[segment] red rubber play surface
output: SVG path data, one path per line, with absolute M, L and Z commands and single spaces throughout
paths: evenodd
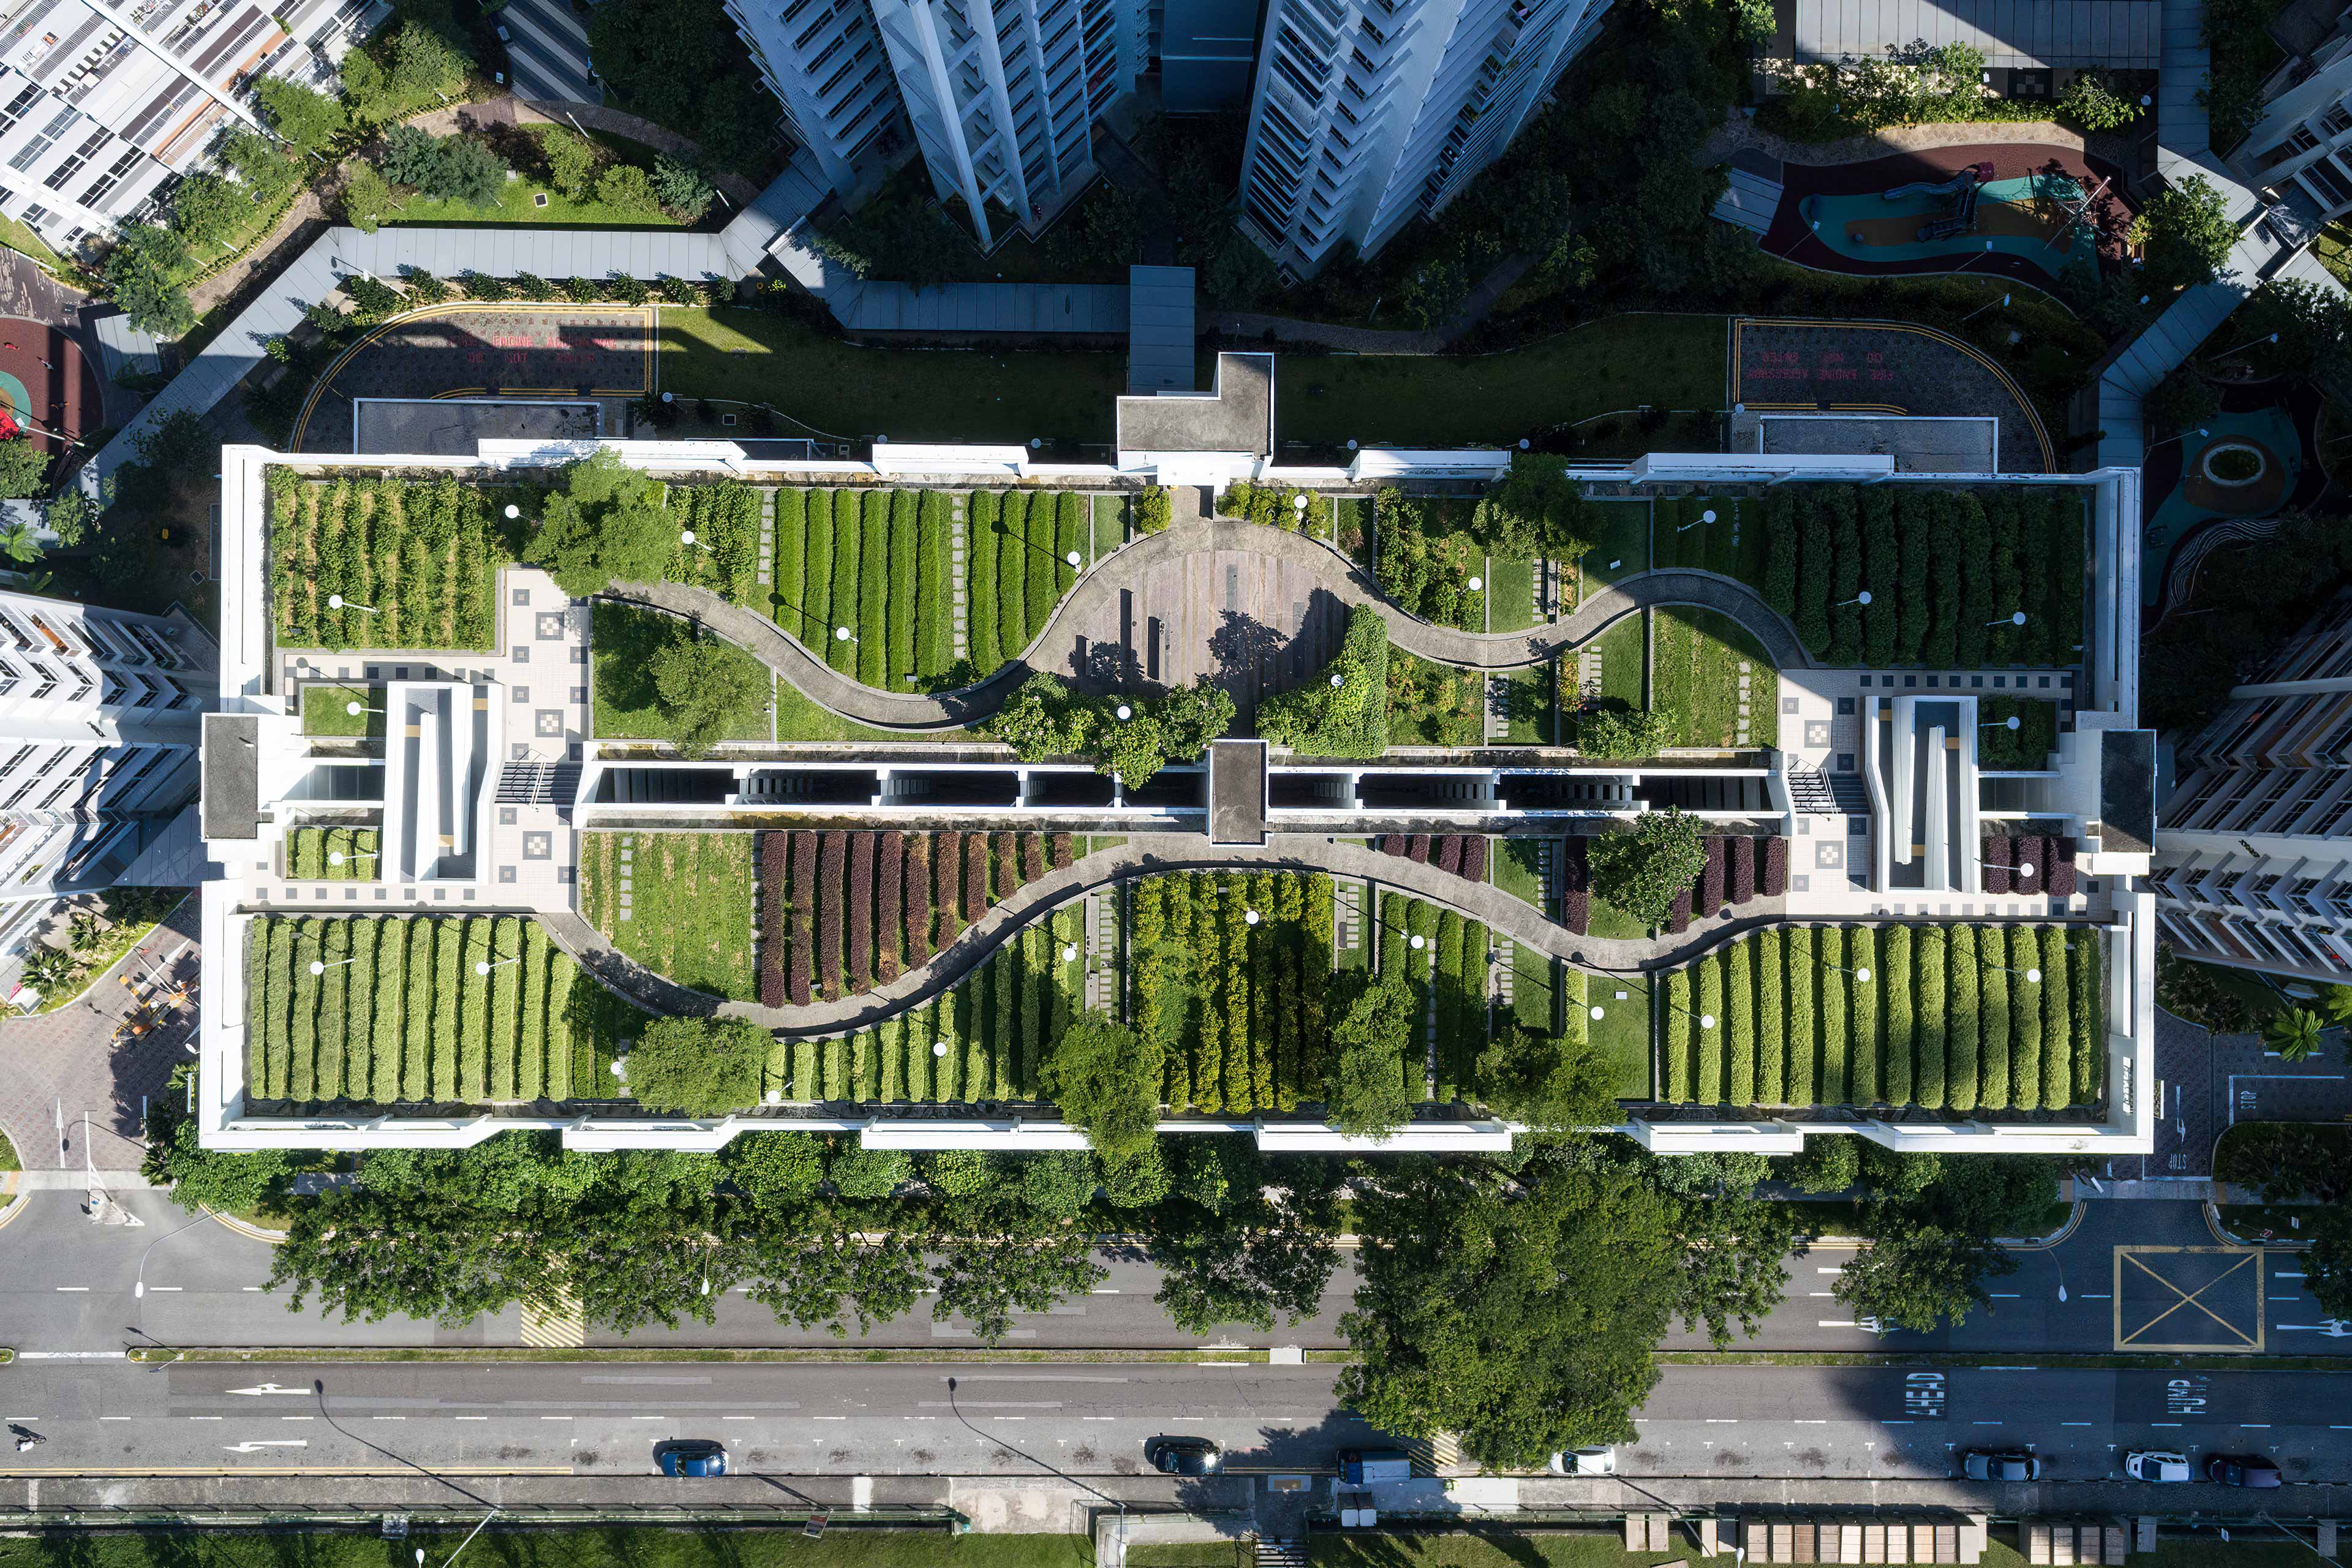
M 0 436 L 13 436 L 20 430 L 41 441 L 53 452 L 65 450 L 68 439 L 79 439 L 102 422 L 102 407 L 97 371 L 81 351 L 61 330 L 25 319 L 0 318 Z

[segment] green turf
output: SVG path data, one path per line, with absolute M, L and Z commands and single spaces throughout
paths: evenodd
M 1628 615 L 1612 625 L 1596 641 L 1601 659 L 1601 697 L 1603 702 L 1614 702 L 1636 710 L 1643 706 L 1645 696 L 1644 667 L 1647 655 L 1647 611 Z
M 1615 1066 L 1618 1097 L 1622 1100 L 1652 1099 L 1651 1000 L 1649 983 L 1640 976 L 1584 973 L 1587 1013 L 1584 1022 L 1587 1037 L 1601 1055 Z M 1596 1020 L 1589 1016 L 1591 1005 L 1602 1008 L 1602 1016 Z M 1596 914 L 1601 906 L 1597 898 L 1593 904 Z
M 1126 542 L 1128 528 L 1128 499 L 1122 495 L 1097 494 L 1091 498 L 1091 531 L 1094 560 L 1099 560 Z
M 1485 680 L 1481 672 L 1451 668 L 1391 647 L 1389 653 L 1391 707 L 1390 739 L 1391 745 L 1476 746 L 1483 739 L 1482 693 Z
M 758 994 L 753 964 L 753 835 L 750 833 L 602 833 L 583 835 L 579 851 L 579 907 L 583 915 L 625 953 L 659 973 L 696 990 L 733 1000 L 754 1000 Z M 625 876 L 631 902 L 625 920 L 621 899 Z
M 1503 699 L 1507 721 L 1506 739 L 1511 744 L 1549 745 L 1555 743 L 1553 683 L 1559 664 L 1555 661 L 1543 665 L 1508 671 L 1503 678 Z
M 1539 623 L 1535 605 L 1535 568 L 1532 562 L 1489 558 L 1486 590 L 1488 629 L 1496 631 L 1523 630 Z
M 615 1527 L 484 1531 L 466 1551 L 467 1563 L 523 1568 L 761 1568 L 773 1563 L 806 1568 L 1085 1568 L 1096 1562 L 1090 1541 L 1079 1535 L 953 1535 L 947 1531 L 844 1528 L 838 1522 L 819 1540 L 810 1540 L 797 1523 L 768 1530 Z M 464 1539 L 470 1522 L 439 1531 L 415 1524 L 407 1540 L 383 1541 L 376 1530 L 308 1528 L 299 1534 L 215 1529 L 145 1534 L 64 1531 L 41 1537 L 0 1539 L 0 1568 L 411 1568 L 415 1550 L 423 1545 L 431 1563 L 445 1563 Z
M 1591 502 L 1587 513 L 1599 521 L 1592 547 L 1579 562 L 1579 572 L 1587 584 L 1612 584 L 1650 569 L 1650 502 L 1638 500 L 1612 500 Z
M 527 175 L 503 183 L 499 203 L 488 208 L 414 195 L 383 218 L 384 224 L 426 226 L 543 225 L 574 228 L 676 228 L 681 226 L 656 206 L 639 210 L 617 208 L 595 198 L 593 187 L 585 199 L 575 201 L 548 184 Z M 591 134 L 623 161 L 650 169 L 654 149 L 623 137 Z M 543 125 L 519 127 L 526 133 L 543 139 L 565 128 Z
M 1761 646 L 1736 623 L 1716 611 L 1685 606 L 1663 606 L 1654 610 L 1654 707 L 1673 710 L 1680 719 L 1677 743 L 1695 747 L 1774 746 L 1777 742 L 1778 678 Z M 1748 663 L 1749 731 L 1744 742 L 1738 736 L 1741 662 Z
M 0 1173 L 16 1172 L 22 1168 L 14 1144 L 4 1132 L 0 1132 Z
M 331 686 L 313 685 L 303 688 L 301 718 L 304 735 L 330 737 L 382 737 L 384 732 L 384 713 L 381 711 L 386 692 L 383 686 Z M 357 700 L 365 710 L 356 716 L 349 714 L 348 704 Z
M 593 665 L 593 734 L 603 740 L 660 740 L 669 738 L 670 727 L 659 710 L 650 671 L 651 657 L 664 643 L 676 622 L 663 615 L 599 600 L 593 605 L 591 642 Z M 767 741 L 770 737 L 770 716 L 766 710 L 744 717 L 727 738 L 736 742 Z
M 932 731 L 899 731 L 869 726 L 841 717 L 812 700 L 789 681 L 779 679 L 775 682 L 776 740 L 780 742 L 971 742 L 977 739 L 970 731 L 960 728 Z
M 1594 892 L 1590 899 L 1588 919 L 1588 935 L 1609 938 L 1647 938 L 1651 933 L 1650 928 Z
M 1549 915 L 1550 911 L 1538 868 L 1538 853 L 1547 843 L 1558 853 L 1561 840 L 1528 837 L 1511 837 L 1495 838 L 1490 845 L 1490 881 L 1504 892 L 1519 899 Z
M 1570 1012 L 1582 1009 L 1584 973 L 1531 948 L 1512 942 L 1510 947 L 1513 992 L 1513 1015 L 1523 1026 L 1548 1034 L 1556 1033 L 1568 1020 Z

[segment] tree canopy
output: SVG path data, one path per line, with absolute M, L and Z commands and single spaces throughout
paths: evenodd
M 1698 821 L 1672 807 L 1665 811 L 1643 814 L 1632 832 L 1599 836 L 1591 841 L 1588 852 L 1593 891 L 1635 920 L 1654 925 L 1665 921 L 1680 895 L 1693 884 L 1706 866 L 1706 851 Z
M 190 266 L 186 246 L 174 232 L 151 224 L 128 224 L 119 228 L 113 247 L 100 265 L 109 289 L 135 328 L 165 339 L 178 338 L 194 325 L 195 315 L 183 286 Z
M 1059 677 L 1039 670 L 1023 682 L 979 728 L 1028 763 L 1066 756 L 1090 756 L 1097 772 L 1117 776 L 1130 789 L 1149 781 L 1167 762 L 1194 760 L 1232 724 L 1235 710 L 1231 694 L 1203 676 L 1192 685 L 1159 695 L 1082 695 Z M 1127 707 L 1129 718 L 1119 719 L 1118 709 Z
M 593 8 L 586 26 L 596 67 L 619 106 L 682 134 L 743 173 L 761 172 L 774 142 L 775 105 L 753 75 L 730 18 L 719 0 L 608 0 Z
M 748 652 L 711 637 L 701 636 L 682 627 L 653 654 L 650 671 L 657 701 L 670 727 L 671 739 L 681 755 L 689 758 L 707 756 L 722 741 L 733 738 L 762 712 L 772 695 L 771 679 L 764 667 Z
M 0 498 L 21 499 L 39 496 L 46 490 L 50 457 L 39 442 L 26 435 L 0 441 Z
M 747 1018 L 673 1016 L 650 1021 L 626 1057 L 626 1079 L 630 1094 L 649 1109 L 708 1117 L 751 1108 L 761 1101 L 761 1077 L 772 1038 Z
M 277 1150 L 237 1154 L 202 1148 L 195 1121 L 184 1110 L 187 1080 L 195 1072 L 193 1063 L 174 1068 L 167 1091 L 149 1101 L 145 1131 L 148 1142 L 141 1173 L 149 1182 L 170 1184 L 174 1202 L 194 1214 L 207 1208 L 234 1215 L 247 1214 L 281 1190 L 292 1166 L 288 1152 Z
M 2226 199 L 2203 174 L 2195 174 L 2163 191 L 2147 204 L 2132 226 L 2132 237 L 2146 244 L 2148 276 L 2158 284 L 2188 286 L 2208 282 L 2217 276 L 2237 239 L 2237 226 L 2231 222 Z
M 660 580 L 677 542 L 677 528 L 665 508 L 660 484 L 624 464 L 617 452 L 605 448 L 563 470 L 563 488 L 546 497 L 524 559 L 545 568 L 566 593 L 582 599 L 604 591 L 614 580 L 650 582 Z
M 1161 1048 L 1158 1038 L 1116 1022 L 1101 1010 L 1092 1010 L 1073 1021 L 1046 1053 L 1039 1069 L 1042 1091 L 1062 1112 L 1066 1120 L 1084 1128 L 1095 1151 L 1108 1158 L 1126 1159 L 1150 1146 L 1156 1131 L 1161 1076 Z
M 302 153 L 322 153 L 347 131 L 350 118 L 340 100 L 282 78 L 265 75 L 253 88 L 271 129 Z
M 1413 993 L 1402 976 L 1385 973 L 1363 988 L 1331 1026 L 1332 1067 L 1327 1092 L 1327 1117 L 1332 1126 L 1347 1135 L 1384 1141 L 1411 1120 L 1412 1106 L 1422 1099 L 1419 1069 L 1411 1065 L 1407 1048 L 1422 1016 Z

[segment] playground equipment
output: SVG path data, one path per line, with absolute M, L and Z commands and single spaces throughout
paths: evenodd
M 1932 242 L 1974 232 L 1981 186 L 1992 177 L 1992 166 L 1989 162 L 1977 163 L 1958 172 L 1951 181 L 1929 188 L 1952 198 L 1950 210 L 1926 218 L 1916 235 L 1919 242 Z M 1920 189 L 1916 185 L 1897 189 L 1914 191 Z M 1889 192 L 1890 198 L 1899 193 Z
M 1960 195 L 1972 186 L 1990 180 L 1993 176 L 1993 165 L 1989 162 L 1982 162 L 1961 170 L 1949 179 L 1942 182 L 1915 182 L 1882 192 L 1882 200 L 1895 201 L 1916 195 L 1949 196 Z

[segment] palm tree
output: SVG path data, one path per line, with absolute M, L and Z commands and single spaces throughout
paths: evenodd
M 2329 1025 L 2336 1026 L 2352 1026 L 2352 985 L 2339 984 L 2326 984 L 2320 988 L 2318 1004 Z
M 2297 1007 L 2280 1011 L 2264 1024 L 2262 1032 L 2265 1043 L 2287 1061 L 2302 1061 L 2315 1054 L 2319 1047 L 2321 1032 L 2325 1025 L 2317 1014 L 2306 1008 Z
M 45 946 L 37 949 L 25 962 L 22 972 L 24 982 L 43 994 L 53 994 L 71 982 L 79 966 L 71 954 L 61 949 Z

